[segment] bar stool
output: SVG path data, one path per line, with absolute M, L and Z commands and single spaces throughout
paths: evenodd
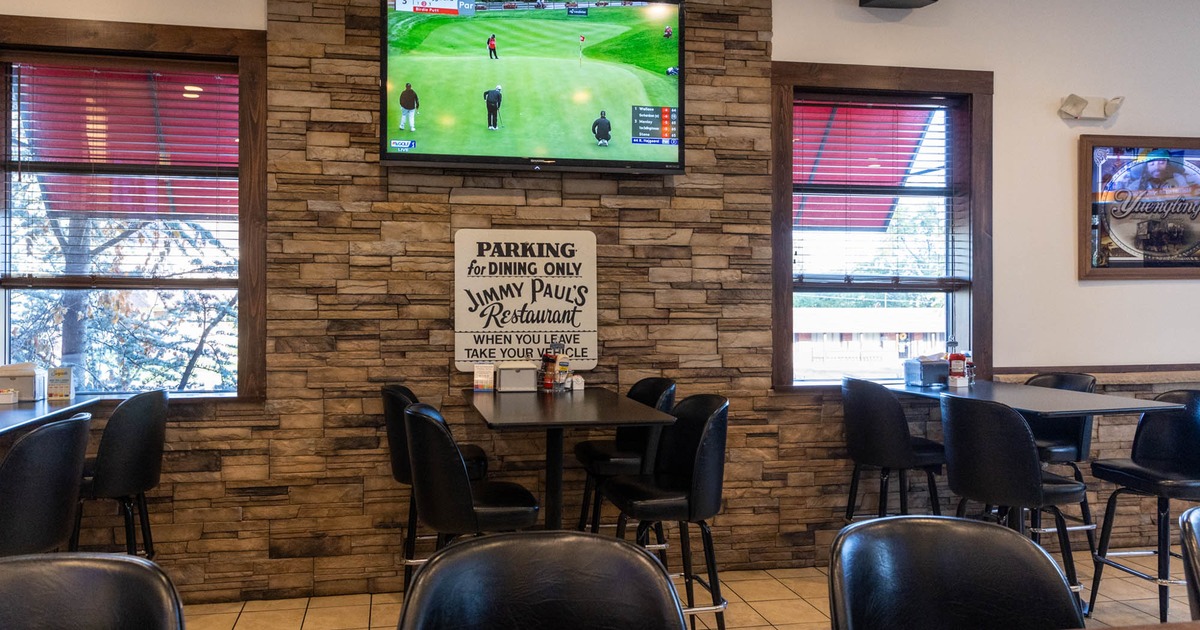
M 919 628 L 923 630 L 1024 628 L 1063 629 L 1084 627 L 1084 620 L 1062 572 L 1043 549 L 1014 531 L 990 523 L 946 517 L 896 516 L 849 524 L 836 535 L 830 555 L 829 578 L 831 625 L 834 630 L 851 630 L 889 628 Z
M 469 478 L 465 461 L 441 414 L 428 404 L 418 403 L 406 407 L 406 429 L 409 445 L 421 447 L 410 449 L 413 493 L 416 499 L 419 520 L 439 534 L 438 549 L 442 548 L 459 535 L 524 529 L 535 524 L 540 510 L 537 500 L 526 488 L 514 483 L 498 481 L 473 481 Z
M 1040 460 L 1048 464 L 1070 466 L 1076 481 L 1086 483 L 1077 462 L 1089 460 L 1092 435 L 1093 417 L 1089 415 L 1080 416 L 1045 418 L 1032 414 L 1023 414 L 1034 438 Z M 1089 393 L 1094 392 L 1096 381 L 1095 377 L 1089 374 L 1065 372 L 1039 373 L 1026 380 L 1026 385 Z M 1086 525 L 1093 522 L 1086 494 L 1080 504 L 1082 526 L 1068 529 L 1085 529 L 1090 551 L 1095 554 L 1094 528 Z M 1047 531 L 1041 528 L 1040 513 L 1035 511 L 1031 515 L 1032 522 L 1031 529 L 1035 541 L 1039 540 L 1038 536 Z
M 410 583 L 413 567 L 424 563 L 425 559 L 416 559 L 415 554 L 418 519 L 416 499 L 412 490 L 412 475 L 407 434 L 405 428 L 405 408 L 420 401 L 408 387 L 396 383 L 381 387 L 385 417 L 385 425 L 390 457 L 392 475 L 395 481 L 410 487 L 407 518 L 403 548 L 404 582 L 406 586 Z M 468 478 L 473 482 L 486 478 L 488 463 L 486 452 L 476 444 L 460 444 L 459 449 L 467 469 Z
M 1065 519 L 1058 505 L 1078 503 L 1087 489 L 1083 483 L 1042 470 L 1034 439 L 1022 415 L 1010 407 L 996 402 L 955 397 L 942 394 L 941 406 L 949 488 L 961 497 L 957 512 L 958 517 L 964 516 L 967 500 L 1006 508 L 1007 525 L 1019 531 L 1024 529 L 1023 509 L 1048 511 L 1054 516 L 1064 571 L 1073 591 L 1080 592 Z
M 857 503 L 857 494 L 860 472 L 863 467 L 879 467 L 880 473 L 878 517 L 887 516 L 888 489 L 891 470 L 898 470 L 900 489 L 900 514 L 908 514 L 907 469 L 923 470 L 926 474 L 932 513 L 939 516 L 940 510 L 935 474 L 940 474 L 946 459 L 943 445 L 928 439 L 911 435 L 903 408 L 894 394 L 881 384 L 845 376 L 842 381 L 843 409 L 843 421 L 848 454 L 854 463 L 845 516 L 847 522 L 852 521 Z
M 614 440 L 586 440 L 575 445 L 574 453 L 586 473 L 580 516 L 577 529 L 581 531 L 588 525 L 589 502 L 594 490 L 594 500 L 591 504 L 591 530 L 594 534 L 598 530 L 603 495 L 598 488 L 599 483 L 612 476 L 643 473 L 643 463 L 646 456 L 655 452 L 661 431 L 660 427 L 617 427 Z M 648 377 L 640 380 L 631 387 L 627 394 L 628 398 L 668 413 L 674 404 L 676 384 L 672 379 L 660 377 Z
M 0 466 L 0 556 L 7 556 L 50 552 L 66 544 L 71 535 L 85 460 L 91 417 L 89 413 L 79 413 L 68 419 L 52 422 L 36 428 L 23 435 L 15 441 Z M 10 593 L 5 593 L 6 599 L 14 596 Z
M 715 612 L 719 630 L 725 629 L 724 610 L 728 604 L 721 594 L 711 530 L 707 522 L 719 512 L 721 505 L 728 416 L 728 400 L 720 395 L 702 394 L 687 397 L 675 406 L 672 412 L 677 421 L 663 429 L 652 474 L 614 476 L 603 483 L 603 493 L 621 512 L 618 522 L 617 538 L 624 538 L 628 519 L 638 520 L 636 539 L 639 544 L 647 546 L 649 530 L 665 521 L 678 522 L 688 614 Z M 701 533 L 707 568 L 707 582 L 694 574 L 691 557 L 689 523 L 697 523 Z M 712 606 L 695 606 L 694 583 L 710 591 Z M 665 551 L 659 551 L 665 567 Z
M 400 630 L 486 629 L 491 630 L 686 630 L 679 598 L 663 566 L 645 550 L 615 538 L 586 533 L 558 530 L 503 533 L 460 541 L 436 553 L 418 573 L 406 597 L 398 626 Z
M 183 604 L 171 581 L 158 565 L 146 559 L 124 555 L 80 553 L 22 555 L 0 559 L 0 592 L 5 593 L 0 608 L 0 627 L 11 630 L 64 628 L 87 629 L 125 628 L 143 630 L 182 630 L 184 626 Z
M 1141 416 L 1134 438 L 1130 458 L 1094 460 L 1091 466 L 1093 476 L 1100 480 L 1115 483 L 1118 487 L 1109 498 L 1106 505 L 1098 552 L 1094 555 L 1095 567 L 1090 606 L 1094 607 L 1099 590 L 1103 569 L 1107 565 L 1158 584 L 1160 621 L 1167 622 L 1170 585 L 1182 585 L 1183 581 L 1170 579 L 1169 567 L 1171 554 L 1170 517 L 1170 500 L 1200 501 L 1200 414 L 1200 390 L 1173 390 L 1157 395 L 1154 400 L 1185 404 L 1185 410 L 1146 412 Z M 1157 549 L 1152 551 L 1108 552 L 1111 534 L 1116 515 L 1116 500 L 1125 493 L 1142 497 L 1157 496 Z M 1112 560 L 1109 556 L 1158 555 L 1157 576 L 1151 576 L 1135 568 Z
M 96 456 L 86 463 L 78 496 L 81 506 L 84 500 L 111 499 L 117 502 L 123 514 L 127 554 L 137 555 L 136 530 L 133 519 L 133 506 L 136 501 L 142 533 L 143 547 L 147 558 L 153 559 L 155 555 L 145 492 L 158 486 L 161 475 L 169 397 L 164 389 L 139 393 L 123 401 L 113 411 L 102 433 Z M 72 551 L 77 550 L 82 518 L 82 508 L 76 512 L 76 522 L 70 545 Z

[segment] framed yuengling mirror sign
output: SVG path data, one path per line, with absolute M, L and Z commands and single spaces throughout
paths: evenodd
M 1151 279 L 1200 278 L 1200 138 L 1081 135 L 1079 147 L 1079 279 Z

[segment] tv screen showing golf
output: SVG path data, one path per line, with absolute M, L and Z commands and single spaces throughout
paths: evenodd
M 681 173 L 683 165 L 682 15 L 680 1 L 603 0 L 594 2 L 487 2 L 468 0 L 386 0 L 383 8 L 381 118 L 381 160 L 387 163 L 543 170 L 587 170 L 640 173 Z

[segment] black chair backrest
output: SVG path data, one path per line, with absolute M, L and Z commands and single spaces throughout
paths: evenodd
M 420 402 L 415 394 L 407 387 L 399 384 L 391 384 L 381 387 L 384 409 L 385 425 L 393 476 L 396 481 L 409 486 L 412 482 L 407 435 L 404 427 L 406 406 Z
M 1200 584 L 1198 578 L 1200 567 L 1200 507 L 1194 507 L 1185 511 L 1180 518 L 1181 544 L 1187 593 L 1192 621 L 1200 620 Z
M 1157 395 L 1155 400 L 1187 405 L 1184 410 L 1147 412 L 1142 415 L 1135 434 L 1132 449 L 1132 459 L 1139 463 L 1154 463 L 1157 467 L 1169 463 L 1172 469 L 1182 473 L 1189 471 L 1200 474 L 1200 458 L 1196 457 L 1200 450 L 1200 390 L 1173 390 Z M 1193 479 L 1197 475 L 1188 475 Z
M 152 489 L 158 485 L 161 475 L 169 395 L 163 389 L 138 394 L 125 400 L 114 409 L 103 431 L 96 456 L 92 490 L 97 497 L 121 497 L 134 496 Z
M 52 422 L 29 431 L 15 441 L 0 466 L 0 556 L 49 552 L 59 547 L 65 547 L 73 529 L 88 442 L 91 416 L 81 412 L 68 419 Z M 14 596 L 6 592 L 2 599 L 10 599 Z
M 640 403 L 657 409 L 664 412 L 669 413 L 673 406 L 676 392 L 676 384 L 673 379 L 662 377 L 648 377 L 640 380 L 633 385 L 627 393 L 627 397 Z M 661 426 L 638 426 L 634 427 L 617 427 L 615 439 L 619 450 L 636 451 L 643 449 L 648 442 L 657 433 L 661 432 Z
M 663 566 L 642 548 L 612 537 L 572 531 L 534 531 L 490 535 L 458 542 L 435 554 L 419 569 L 407 593 L 398 626 L 399 630 L 430 630 L 448 628 L 460 630 L 683 630 L 685 626 L 679 600 Z
M 157 565 L 140 557 L 114 554 L 59 553 L 16 556 L 0 559 L 0 591 L 5 594 L 0 600 L 0 627 L 9 630 L 40 630 L 54 628 L 69 628 L 79 630 L 114 630 L 136 628 L 140 630 L 181 630 L 184 626 L 182 603 L 171 581 Z
M 975 400 L 942 395 L 941 405 L 948 483 L 951 491 L 965 498 L 993 505 L 1033 507 L 1043 505 L 1042 476 L 1040 463 L 1033 437 L 1022 415 L 1008 406 L 991 401 Z
M 663 429 L 655 463 L 655 474 L 677 480 L 678 485 L 690 488 L 689 509 L 689 521 L 707 520 L 719 512 L 721 504 L 729 403 L 727 397 L 711 394 L 696 394 L 679 401 L 672 412 L 677 421 Z
M 1089 459 L 1093 419 L 1090 415 L 1082 416 L 1043 418 L 1033 415 L 1027 415 L 1026 420 L 1035 436 L 1046 439 L 1074 441 L 1079 446 L 1078 461 Z M 1026 380 L 1025 385 L 1088 393 L 1095 392 L 1096 378 L 1090 374 L 1069 372 L 1038 373 Z
M 830 555 L 830 608 L 833 630 L 855 630 L 897 628 L 919 628 L 923 630 L 1026 628 L 1053 629 L 1084 628 L 1084 620 L 1063 573 L 1044 550 L 1012 529 L 986 522 L 935 516 L 897 516 L 854 523 L 844 528 L 835 538 Z
M 439 533 L 451 534 L 470 533 L 480 531 L 474 508 L 470 479 L 460 451 L 444 419 L 438 410 L 425 403 L 418 403 L 406 407 L 406 430 L 408 439 L 413 491 L 420 520 Z
M 916 458 L 911 445 L 911 437 L 903 408 L 896 396 L 882 385 L 870 381 L 844 376 L 842 383 L 844 429 L 848 455 L 855 463 L 894 469 L 906 469 L 915 467 Z

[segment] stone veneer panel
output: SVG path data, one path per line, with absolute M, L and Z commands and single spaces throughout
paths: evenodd
M 173 403 L 163 484 L 150 497 L 158 556 L 187 601 L 194 602 L 401 590 L 400 544 L 408 492 L 391 479 L 378 387 L 399 380 L 445 412 L 458 438 L 486 446 L 496 475 L 541 491 L 544 442 L 535 434 L 493 434 L 468 410 L 460 393 L 471 380 L 453 370 L 452 235 L 457 229 L 528 227 L 593 230 L 597 235 L 601 359 L 587 381 L 623 391 L 642 376 L 665 375 L 678 380 L 680 395 L 715 391 L 731 398 L 724 510 L 713 521 L 719 563 L 726 568 L 810 566 L 821 561 L 840 523 L 849 471 L 841 436 L 839 392 L 832 388 L 786 394 L 770 390 L 770 76 L 771 0 L 687 0 L 687 173 L 680 176 L 627 176 L 381 167 L 378 163 L 378 1 L 374 0 L 269 0 L 267 401 L 263 403 Z M 110 506 L 87 505 L 83 543 L 94 548 L 119 547 L 124 534 Z M 1100 424 L 1095 449 L 1104 454 L 1127 451 L 1135 419 Z M 937 411 L 930 405 L 912 405 L 914 430 L 938 437 Z M 1117 533 L 1123 542 L 1148 540 L 1152 533 L 1135 513 L 1123 518 Z M 570 523 L 583 485 L 580 470 L 567 469 L 564 520 Z M 1124 393 L 1150 394 L 1153 385 L 1113 384 Z M 925 495 L 917 482 L 913 504 L 920 510 Z M 867 482 L 863 506 L 875 501 Z M 569 434 L 571 442 L 595 436 Z

